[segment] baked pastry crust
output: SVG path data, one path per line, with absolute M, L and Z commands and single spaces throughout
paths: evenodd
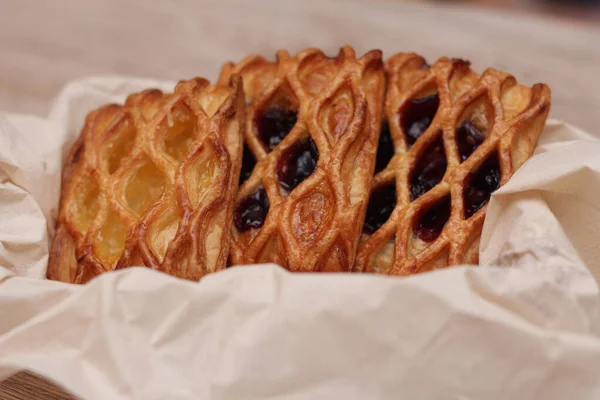
M 236 65 L 229 63 L 222 68 L 219 84 L 226 84 L 234 73 L 243 77 L 245 95 L 248 105 L 244 135 L 249 155 L 256 163 L 249 178 L 241 185 L 236 202 L 231 251 L 231 264 L 274 262 L 292 271 L 350 271 L 353 264 L 372 178 L 383 103 L 384 77 L 380 51 L 374 50 L 357 59 L 352 48 L 344 46 L 336 58 L 329 58 L 317 49 L 307 49 L 292 57 L 285 51 L 277 52 L 277 61 L 271 62 L 259 56 L 251 56 Z M 297 171 L 310 161 L 306 154 L 318 152 L 318 160 L 313 170 L 287 178 L 290 169 Z M 264 219 L 243 219 L 249 214 L 243 209 L 251 203 L 267 215 Z M 265 126 L 279 134 L 270 138 Z
M 386 167 L 374 177 L 367 222 L 376 220 L 387 197 L 390 216 L 384 224 L 365 225 L 353 271 L 405 275 L 458 264 L 478 264 L 479 241 L 490 192 L 507 181 L 531 155 L 544 126 L 550 107 L 550 90 L 545 84 L 537 84 L 530 88 L 518 84 L 514 77 L 490 68 L 480 76 L 471 70 L 468 61 L 443 58 L 430 67 L 422 57 L 413 53 L 392 56 L 385 64 L 387 84 L 385 115 L 394 148 L 394 155 Z
M 124 105 L 107 105 L 88 114 L 81 134 L 71 151 L 63 171 L 60 208 L 56 235 L 52 245 L 47 275 L 49 279 L 78 283 L 83 283 L 103 272 L 140 264 L 186 279 L 199 280 L 204 274 L 225 268 L 229 250 L 232 207 L 239 177 L 242 149 L 240 127 L 244 120 L 244 110 L 241 80 L 234 77 L 230 86 L 211 86 L 208 81 L 200 78 L 179 82 L 171 95 L 153 89 L 129 96 Z
M 124 105 L 108 105 L 90 113 L 63 171 L 59 220 L 49 259 L 47 278 L 82 284 L 102 272 L 141 264 L 180 277 L 194 280 L 230 265 L 274 262 L 296 272 L 347 271 L 405 275 L 463 263 L 477 263 L 480 236 L 490 193 L 506 182 L 532 153 L 550 110 L 550 89 L 541 83 L 526 88 L 508 74 L 488 68 L 480 77 L 464 60 L 442 58 L 430 67 L 420 55 L 405 52 L 389 58 L 384 69 L 378 49 L 357 58 L 349 46 L 332 59 L 316 49 L 307 49 L 294 56 L 280 50 L 274 62 L 252 55 L 238 64 L 226 63 L 215 86 L 200 78 L 180 82 L 171 95 L 153 89 L 129 96 Z

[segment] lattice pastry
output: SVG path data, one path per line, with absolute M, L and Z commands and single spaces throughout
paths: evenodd
M 144 265 L 179 277 L 197 280 L 207 273 L 225 268 L 229 249 L 233 201 L 237 188 L 242 151 L 241 125 L 245 119 L 241 80 L 233 78 L 231 86 L 212 86 L 205 80 L 198 78 L 178 83 L 173 94 L 165 94 L 158 90 L 149 90 L 129 96 L 124 105 L 108 105 L 88 114 L 82 133 L 72 149 L 63 172 L 60 212 L 49 261 L 48 278 L 69 282 L 82 283 L 103 272 L 135 265 Z
M 352 48 L 344 47 L 336 58 L 329 58 L 316 49 L 304 50 L 292 58 L 286 51 L 278 51 L 276 63 L 257 56 L 250 56 L 237 65 L 225 64 L 219 80 L 219 84 L 226 84 L 232 74 L 242 74 L 248 107 L 244 134 L 247 147 L 244 152 L 241 185 L 236 201 L 231 256 L 232 264 L 274 262 L 293 271 L 348 271 L 352 268 L 372 179 L 383 104 L 384 78 L 380 51 L 372 51 L 357 59 Z
M 380 139 L 376 172 L 354 270 L 400 275 L 409 274 L 462 263 L 477 263 L 480 236 L 488 200 L 492 192 L 507 181 L 532 153 L 545 122 L 550 106 L 550 90 L 546 85 L 537 84 L 530 88 L 518 84 L 512 76 L 489 68 L 480 76 L 473 72 L 466 61 L 442 58 L 431 67 L 417 54 L 397 54 L 385 64 L 387 83 L 384 123 Z

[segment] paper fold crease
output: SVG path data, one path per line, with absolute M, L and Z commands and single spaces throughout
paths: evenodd
M 198 283 L 180 280 L 145 268 L 132 268 L 102 275 L 86 285 L 78 286 L 44 280 L 49 245 L 57 212 L 62 160 L 77 136 L 87 112 L 103 103 L 124 101 L 126 94 L 151 86 L 170 90 L 170 83 L 116 78 L 90 78 L 68 84 L 58 97 L 47 119 L 0 113 L 0 376 L 0 380 L 24 368 L 37 372 L 88 399 L 329 399 L 336 398 L 359 399 L 591 399 L 600 398 L 600 303 L 596 279 L 600 279 L 600 144 L 593 136 L 556 120 L 549 122 L 535 155 L 491 199 L 481 240 L 480 259 L 487 267 L 456 267 L 406 278 L 351 274 L 293 274 L 273 265 L 234 268 L 207 276 Z

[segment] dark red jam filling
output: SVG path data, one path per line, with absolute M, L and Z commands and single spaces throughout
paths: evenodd
M 431 242 L 438 238 L 442 231 L 450 216 L 451 208 L 451 200 L 449 195 L 441 201 L 437 203 L 420 215 L 418 220 L 414 228 L 415 235 L 422 240 L 426 242 Z
M 465 181 L 465 186 L 463 194 L 465 211 L 465 217 L 469 218 L 489 201 L 491 194 L 500 186 L 501 173 L 497 155 L 496 153 L 487 160 L 474 172 L 469 174 Z
M 471 122 L 466 121 L 456 130 L 456 140 L 459 154 L 462 161 L 466 160 L 481 144 L 486 139 L 485 135 L 480 132 Z
M 437 93 L 421 98 L 409 100 L 402 107 L 399 111 L 400 123 L 407 138 L 409 144 L 413 144 L 427 129 L 429 127 L 435 116 L 439 106 L 439 97 Z
M 395 151 L 394 146 L 391 135 L 390 129 L 387 121 L 384 121 L 381 128 L 376 156 L 376 160 L 375 173 L 382 171 L 388 164 L 392 158 Z
M 285 190 L 289 192 L 299 185 L 303 181 L 313 172 L 317 164 L 319 155 L 317 147 L 311 138 L 307 137 L 294 144 L 283 153 L 277 164 L 277 172 L 280 186 Z
M 393 211 L 396 205 L 396 192 L 395 181 L 372 191 L 370 197 L 367 207 L 365 222 L 363 228 L 363 232 L 367 234 L 371 234 L 378 230 L 389 218 Z
M 256 160 L 254 156 L 250 150 L 247 145 L 244 145 L 243 151 L 242 162 L 239 181 L 239 185 L 246 181 L 251 175 L 254 168 L 256 164 Z
M 259 138 L 269 152 L 273 150 L 289 133 L 297 122 L 297 111 L 287 109 L 277 106 L 272 106 L 257 113 L 254 121 L 257 133 Z
M 253 228 L 259 228 L 264 224 L 270 205 L 265 189 L 261 186 L 240 201 L 237 205 L 234 211 L 234 223 L 239 232 L 244 232 Z
M 416 199 L 438 184 L 442 179 L 445 173 L 447 166 L 447 161 L 444 149 L 443 142 L 440 138 L 421 154 L 420 159 L 412 173 L 410 181 L 411 201 Z

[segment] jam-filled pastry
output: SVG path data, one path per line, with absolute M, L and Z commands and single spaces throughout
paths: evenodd
M 351 47 L 343 47 L 336 58 L 327 57 L 320 50 L 308 49 L 292 57 L 285 51 L 278 52 L 276 61 L 272 62 L 258 56 L 250 56 L 237 65 L 225 64 L 219 82 L 225 85 L 233 73 L 242 75 L 245 95 L 248 106 L 244 135 L 246 145 L 240 179 L 241 185 L 235 204 L 231 257 L 231 264 L 274 262 L 292 271 L 350 271 L 353 265 L 371 184 L 383 105 L 384 77 L 380 51 L 372 51 L 357 59 Z
M 240 129 L 244 120 L 244 101 L 240 79 L 232 79 L 231 86 L 212 86 L 203 78 L 179 82 L 171 95 L 157 90 L 149 90 L 129 96 L 124 105 L 107 105 L 89 114 L 79 138 L 72 149 L 63 172 L 59 218 L 49 260 L 48 278 L 68 282 L 83 283 L 104 272 L 141 264 L 179 277 L 197 280 L 207 273 L 225 268 L 229 250 L 233 205 L 239 177 L 243 144 Z
M 487 204 L 492 193 L 509 179 L 530 156 L 543 129 L 550 107 L 550 89 L 542 83 L 529 88 L 518 84 L 513 76 L 489 68 L 480 76 L 471 70 L 468 61 L 443 58 L 430 67 L 423 58 L 415 54 L 397 54 L 387 61 L 385 66 L 387 83 L 384 117 L 377 158 L 377 166 L 354 270 L 397 275 L 405 275 L 458 264 L 478 263 L 479 242 Z

